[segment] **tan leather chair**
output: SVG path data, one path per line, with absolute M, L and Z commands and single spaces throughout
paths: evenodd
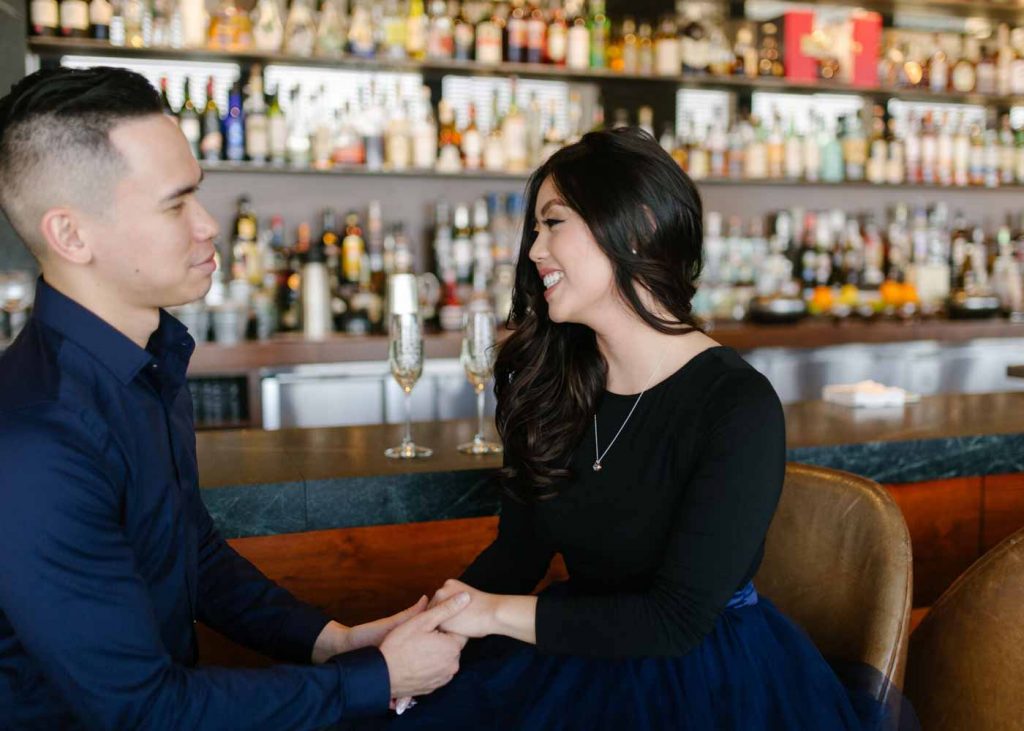
M 923 729 L 927 731 L 962 730 L 978 731 L 1017 730 L 1024 728 L 1024 529 L 1007 538 L 979 559 L 939 598 L 911 637 L 905 692 L 917 711 Z
M 754 585 L 808 633 L 826 659 L 871 666 L 874 670 L 866 690 L 885 703 L 894 697 L 889 691 L 902 685 L 907 649 L 912 592 L 912 563 L 910 539 L 902 513 L 887 492 L 877 482 L 845 472 L 800 464 L 789 464 L 778 509 L 768 532 L 765 556 Z

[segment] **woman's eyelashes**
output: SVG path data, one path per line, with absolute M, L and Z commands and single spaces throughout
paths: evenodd
M 563 222 L 561 219 L 548 218 L 542 220 L 542 223 L 550 229 L 554 227 L 554 226 Z

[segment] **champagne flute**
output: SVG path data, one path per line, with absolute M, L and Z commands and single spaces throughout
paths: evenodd
M 498 453 L 502 452 L 502 444 L 488 441 L 484 437 L 484 411 L 486 386 L 493 374 L 496 338 L 496 327 L 494 314 L 490 308 L 476 306 L 471 309 L 466 320 L 462 343 L 461 360 L 469 381 L 476 393 L 477 403 L 478 429 L 472 441 L 458 446 L 460 453 L 479 455 Z
M 415 276 L 406 274 L 392 275 L 389 292 L 390 315 L 389 326 L 389 362 L 392 375 L 404 393 L 406 418 L 404 435 L 400 445 L 386 449 L 385 456 L 389 458 L 409 459 L 430 457 L 433 453 L 432 449 L 415 444 L 411 436 L 411 395 L 413 388 L 421 376 L 423 368 L 423 330 L 419 312 Z

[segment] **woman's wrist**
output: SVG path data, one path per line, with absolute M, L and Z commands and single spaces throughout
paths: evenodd
M 537 598 L 533 596 L 511 595 L 498 595 L 492 613 L 493 634 L 499 634 L 533 644 L 536 642 L 536 612 Z

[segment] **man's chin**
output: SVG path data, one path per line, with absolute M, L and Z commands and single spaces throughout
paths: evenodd
M 203 299 L 212 287 L 212 274 L 204 276 L 200 282 L 192 283 L 191 286 L 184 288 L 179 292 L 175 292 L 172 297 L 167 297 L 168 302 L 161 304 L 161 308 L 174 307 L 189 304 L 198 300 Z

